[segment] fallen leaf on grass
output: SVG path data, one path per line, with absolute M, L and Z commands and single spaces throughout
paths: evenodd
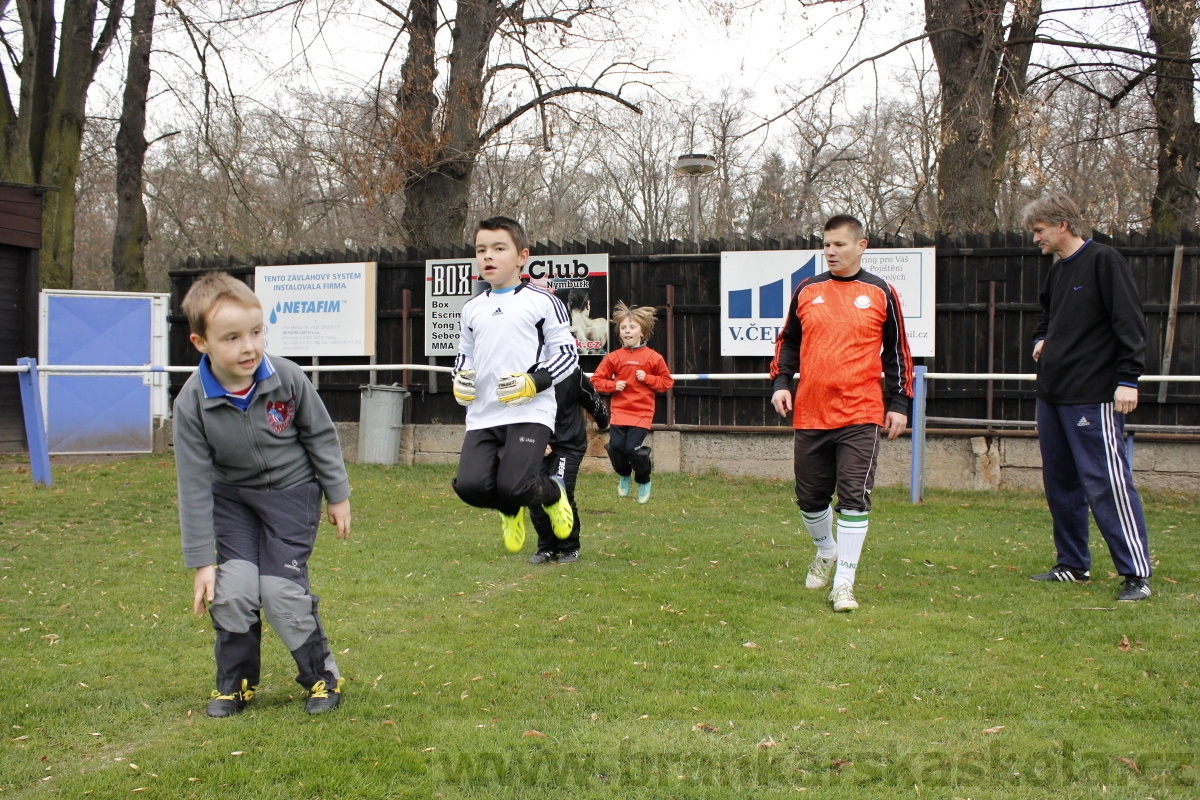
M 1163 576 L 1163 578 L 1162 579 L 1172 584 L 1176 584 L 1180 583 L 1176 580 Z
M 1118 645 L 1118 649 L 1123 652 L 1128 652 L 1131 650 L 1131 646 L 1127 636 L 1123 635 Z
M 381 722 L 381 725 L 389 726 L 393 726 L 395 725 L 394 721 L 386 719 Z
M 769 736 L 761 741 L 756 745 L 760 749 L 765 749 L 775 747 L 777 746 L 777 743 Z
M 694 725 L 692 729 L 694 731 L 713 733 L 718 732 L 718 729 L 710 724 L 701 722 Z
M 981 731 L 982 734 L 987 735 L 995 734 L 1000 732 L 1006 728 L 1007 726 L 999 725 Z
M 1123 763 L 1128 767 L 1135 773 L 1140 775 L 1140 770 L 1137 764 L 1131 759 L 1124 757 L 1116 757 L 1116 761 L 1117 760 Z
M 837 758 L 832 761 L 831 765 L 839 774 L 842 769 L 853 764 L 852 760 Z
M 751 649 L 759 649 L 759 645 L 753 642 L 747 642 L 743 644 L 743 647 Z
M 186 780 L 188 780 L 188 782 L 200 782 L 201 780 L 200 778 L 194 777 L 190 777 Z
M 244 755 L 244 751 L 234 751 L 229 754 L 232 756 L 239 756 Z
M 530 729 L 532 730 L 525 731 L 522 736 L 526 738 L 530 737 L 537 738 L 548 738 L 546 734 L 542 733 L 539 731 Z
M 429 747 L 424 749 L 420 752 L 424 753 L 428 753 L 436 751 L 436 747 Z

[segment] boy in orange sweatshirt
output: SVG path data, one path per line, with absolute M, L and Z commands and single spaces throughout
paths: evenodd
M 612 394 L 610 440 L 606 447 L 612 464 L 619 477 L 617 493 L 619 497 L 628 497 L 632 478 L 638 485 L 637 499 L 639 504 L 648 503 L 651 493 L 651 447 L 643 442 L 650 431 L 655 408 L 655 392 L 665 392 L 673 387 L 674 381 L 662 356 L 645 345 L 653 331 L 656 319 L 653 307 L 629 307 L 619 301 L 613 315 L 622 347 L 606 355 L 592 375 L 592 383 L 600 393 Z

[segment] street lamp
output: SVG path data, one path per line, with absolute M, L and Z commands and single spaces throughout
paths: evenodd
M 675 166 L 676 171 L 692 180 L 689 183 L 689 189 L 692 229 L 692 237 L 698 253 L 700 249 L 698 232 L 699 224 L 699 195 L 696 181 L 701 177 L 712 173 L 717 167 L 717 161 L 711 154 L 683 154 L 677 158 Z

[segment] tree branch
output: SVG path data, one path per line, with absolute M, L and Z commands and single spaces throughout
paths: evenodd
M 89 76 L 89 83 L 101 63 L 119 28 L 123 6 L 123 0 L 112 0 L 107 18 L 92 52 Z
M 1059 47 L 1067 49 L 1081 49 L 1105 52 L 1115 52 L 1155 61 L 1188 64 L 1195 64 L 1200 63 L 1200 58 L 1162 55 L 1148 51 L 1114 45 L 1063 40 L 1042 36 L 1033 36 L 1026 39 L 1019 39 L 1013 40 L 1008 44 L 1041 44 Z
M 641 114 L 641 110 L 638 106 L 611 92 L 591 87 L 575 86 L 568 86 L 546 92 L 519 107 L 494 124 L 482 133 L 479 140 L 482 145 L 498 132 L 509 125 L 525 113 L 556 97 L 573 94 L 586 94 L 608 98 L 628 108 L 636 113 Z
M 927 39 L 938 34 L 955 32 L 967 36 L 972 36 L 971 32 L 955 27 L 945 27 L 929 31 L 902 41 L 883 51 L 862 59 L 836 75 L 830 78 L 814 91 L 801 98 L 785 110 L 746 131 L 742 135 L 747 136 L 778 121 L 799 108 L 804 104 L 839 82 L 862 66 L 876 61 L 911 44 Z

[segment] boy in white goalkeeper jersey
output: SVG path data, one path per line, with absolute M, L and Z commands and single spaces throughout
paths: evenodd
M 556 418 L 556 399 L 552 386 L 573 373 L 579 361 L 566 307 L 550 292 L 521 280 L 521 271 L 529 255 L 527 234 L 517 221 L 500 216 L 482 220 L 476 228 L 476 254 L 479 270 L 490 289 L 468 301 L 461 312 L 459 350 L 454 369 L 453 389 L 457 402 L 467 407 L 465 436 L 453 488 L 463 501 L 476 507 L 497 509 L 501 515 L 504 546 L 511 552 L 519 552 L 525 540 L 524 506 L 541 505 L 549 516 L 555 536 L 565 540 L 572 532 L 574 517 L 564 485 L 559 477 L 542 475 L 541 465 Z

